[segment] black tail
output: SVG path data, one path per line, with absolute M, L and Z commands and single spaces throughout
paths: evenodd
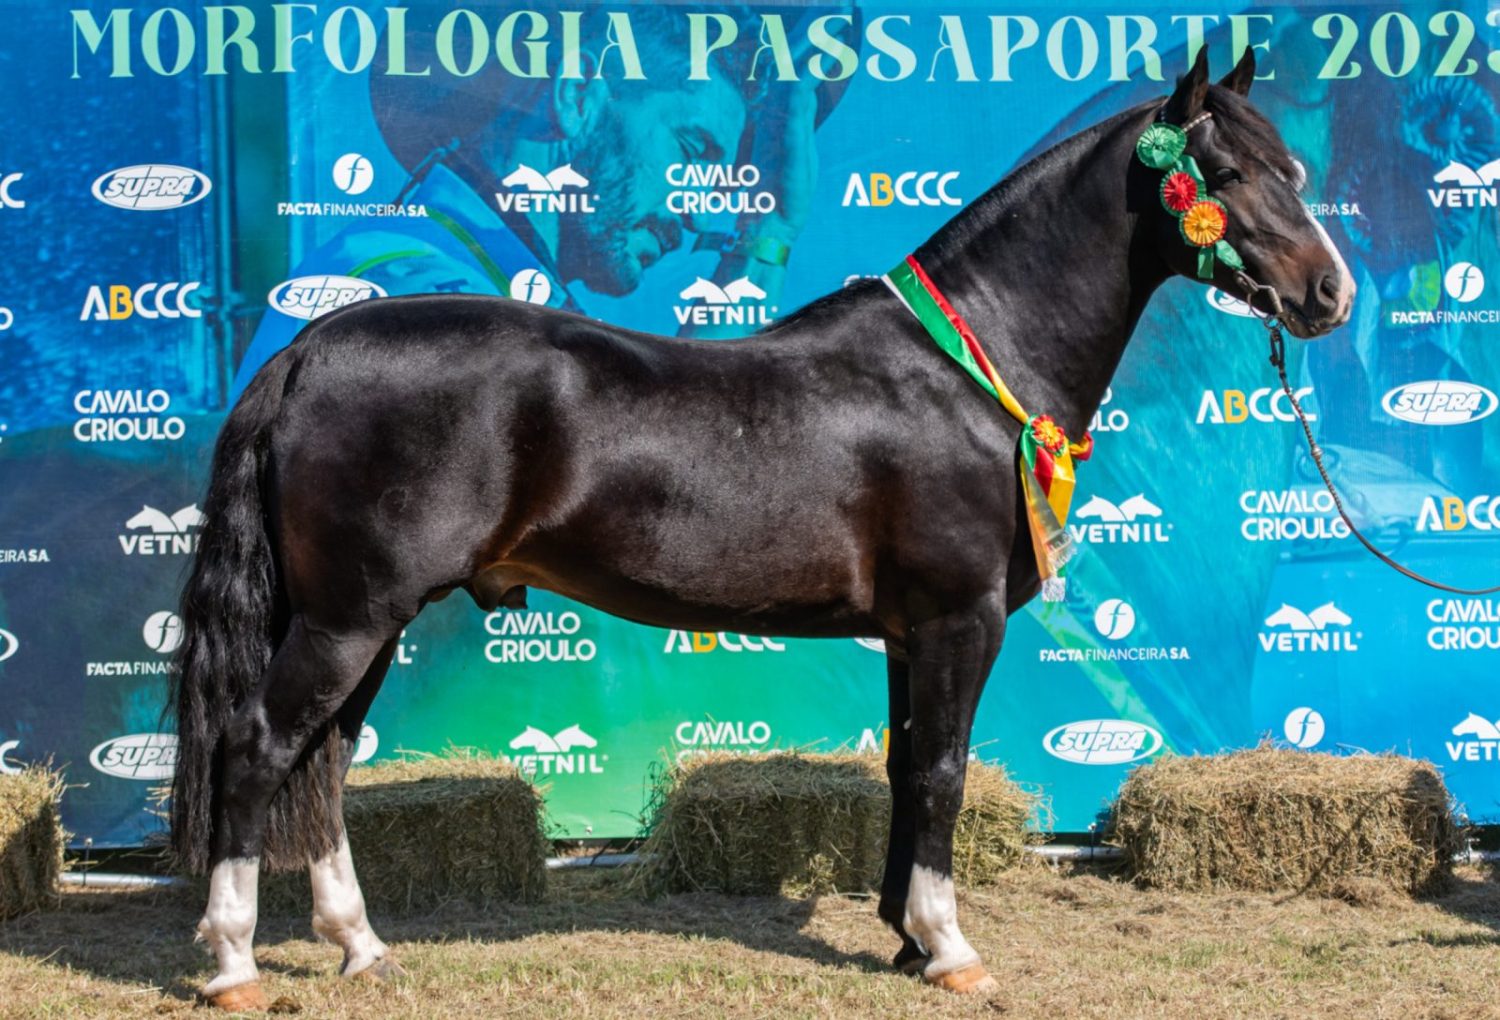
M 224 423 L 215 448 L 199 546 L 181 604 L 183 639 L 175 656 L 175 687 L 169 711 L 175 706 L 178 752 L 171 802 L 171 846 L 181 868 L 200 874 L 209 868 L 220 763 L 220 740 L 233 713 L 260 681 L 285 628 L 285 600 L 265 516 L 262 482 L 269 451 L 269 427 L 278 415 L 296 349 L 283 352 L 258 373 Z M 336 846 L 339 830 L 339 748 L 336 731 L 317 739 L 277 795 L 270 811 L 262 860 L 270 868 L 301 867 Z

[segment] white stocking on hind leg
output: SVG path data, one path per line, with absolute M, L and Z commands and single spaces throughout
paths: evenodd
M 311 864 L 310 873 L 314 902 L 312 925 L 317 934 L 340 947 L 345 952 L 341 975 L 345 977 L 361 976 L 373 978 L 395 977 L 402 973 L 383 942 L 374 932 L 369 923 L 361 890 L 358 884 L 346 834 L 336 850 Z

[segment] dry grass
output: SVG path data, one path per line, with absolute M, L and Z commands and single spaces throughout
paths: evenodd
M 1439 898 L 1414 901 L 1402 895 L 1359 907 L 1339 899 L 1245 893 L 1168 894 L 1090 872 L 1073 874 L 1028 868 L 1009 872 L 987 889 L 960 895 L 960 918 L 1003 989 L 994 1000 L 960 1000 L 890 971 L 885 963 L 897 945 L 868 898 L 737 898 L 695 892 L 646 902 L 621 895 L 619 873 L 557 875 L 545 902 L 481 911 L 453 904 L 428 916 L 374 921 L 411 975 L 395 985 L 374 986 L 337 979 L 338 950 L 312 940 L 305 917 L 263 917 L 257 952 L 268 995 L 296 1000 L 305 1017 L 363 1020 L 476 1017 L 968 1017 L 1191 1018 L 1358 1017 L 1445 1020 L 1495 1017 L 1493 978 L 1500 969 L 1500 887 L 1477 869 L 1461 869 L 1453 889 Z M 60 908 L 0 925 L 0 1015 L 8 1018 L 209 1016 L 191 1006 L 190 995 L 212 973 L 209 959 L 189 942 L 202 902 L 181 894 L 69 892 Z
M 1460 834 L 1453 821 L 1451 798 L 1432 764 L 1393 755 L 1336 756 L 1265 747 L 1206 757 L 1164 757 L 1133 771 L 1122 788 L 1115 809 L 1115 839 L 1124 849 L 1128 867 L 1142 882 L 1164 888 L 1189 890 L 1330 891 L 1373 882 L 1407 893 L 1438 892 L 1451 876 L 1453 855 L 1461 849 Z
M 668 770 L 658 791 L 651 836 L 642 851 L 650 865 L 639 873 L 640 886 L 647 891 L 710 891 L 747 895 L 863 892 L 880 886 L 892 804 L 883 759 L 872 755 L 844 754 L 738 756 L 724 753 L 696 756 Z M 1037 799 L 1020 788 L 997 766 L 971 764 L 954 839 L 955 874 L 961 885 L 984 885 L 1023 860 L 1027 824 L 1035 819 Z
M 60 774 L 42 767 L 29 767 L 17 774 L 0 776 L 0 920 L 53 904 L 57 895 L 57 879 L 62 869 L 65 834 L 61 826 L 58 804 L 63 785 Z
M 360 883 L 370 910 L 390 914 L 432 909 L 456 898 L 480 907 L 511 901 L 537 900 L 544 894 L 547 875 L 544 862 L 551 849 L 543 828 L 541 797 L 535 787 L 504 760 L 452 748 L 441 755 L 422 755 L 350 769 L 345 794 L 345 824 Z M 306 872 L 262 874 L 262 902 L 269 908 L 309 913 L 312 905 Z

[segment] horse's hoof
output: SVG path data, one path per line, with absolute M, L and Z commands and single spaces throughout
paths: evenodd
M 200 995 L 200 1000 L 208 1006 L 230 1012 L 264 1011 L 268 1009 L 269 1004 L 258 982 L 254 981 L 232 987 L 210 995 Z
M 392 956 L 388 954 L 362 970 L 347 976 L 371 982 L 382 982 L 406 977 L 406 972 L 398 965 Z
M 998 989 L 998 982 L 989 975 L 981 963 L 975 963 L 966 967 L 934 977 L 925 977 L 929 983 L 958 994 L 990 994 Z

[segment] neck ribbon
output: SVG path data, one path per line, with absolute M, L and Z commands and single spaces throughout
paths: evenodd
M 951 358 L 1023 426 L 1019 443 L 1024 500 L 1045 601 L 1061 601 L 1066 593 L 1064 570 L 1074 549 L 1065 529 L 1075 483 L 1074 461 L 1088 460 L 1093 450 L 1092 435 L 1085 431 L 1083 443 L 1069 442 L 1063 429 L 1047 414 L 1029 415 L 1002 379 L 979 344 L 970 326 L 937 287 L 912 254 L 882 278 L 945 354 Z

